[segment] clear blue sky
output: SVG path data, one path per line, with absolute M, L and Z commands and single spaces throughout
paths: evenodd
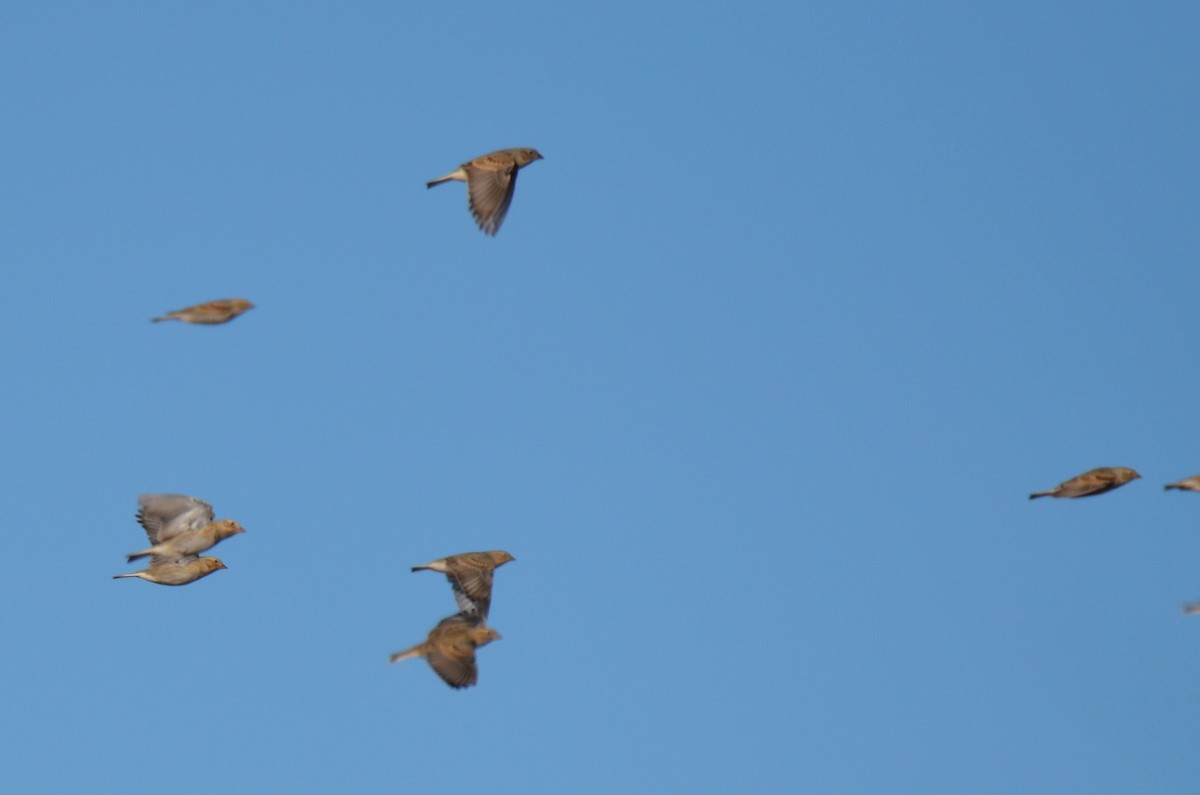
M 1193 793 L 1200 789 L 1200 619 L 1181 616 L 1180 603 L 1200 597 L 1200 495 L 1162 492 L 1162 484 L 1200 471 L 1200 373 L 1195 354 L 1200 288 L 1200 11 L 1194 3 L 797 4 L 176 3 L 7 3 L 0 7 L 0 234 L 5 271 L 3 475 L 7 562 L 1 593 L 0 783 L 7 791 L 108 793 L 169 784 L 175 792 L 316 792 Z M 420 661 L 388 666 L 388 653 L 419 641 L 454 605 L 443 579 L 408 567 L 451 553 L 494 547 L 518 559 L 498 572 L 491 619 L 505 639 L 480 651 L 480 686 L 454 693 Z M 216 550 L 230 568 L 184 589 L 110 578 L 145 540 L 133 517 L 139 492 L 193 493 L 248 529 Z M 423 186 L 469 157 L 529 145 L 546 156 L 523 172 L 507 222 L 494 240 L 474 228 L 462 185 Z M 1136 467 L 1145 479 L 1093 500 L 1028 502 L 1026 494 L 1102 464 Z M 229 295 L 249 297 L 259 308 L 220 328 L 150 323 L 161 312 Z

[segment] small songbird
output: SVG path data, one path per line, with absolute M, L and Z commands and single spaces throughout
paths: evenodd
M 217 558 L 198 558 L 199 554 L 209 549 L 226 538 L 245 531 L 239 524 L 231 520 L 214 521 L 212 505 L 193 497 L 174 494 L 146 494 L 139 497 L 139 508 L 136 517 L 146 533 L 152 546 L 126 556 L 129 562 L 148 556 L 151 558 L 149 567 L 144 571 L 115 577 L 139 577 L 158 584 L 177 585 L 186 584 L 226 566 Z
M 1164 490 L 1169 490 L 1173 489 L 1200 492 L 1200 474 L 1197 474 L 1183 480 L 1164 486 Z
M 389 663 L 416 657 L 425 657 L 432 669 L 451 687 L 457 689 L 465 688 L 476 684 L 478 676 L 475 654 L 475 649 L 501 638 L 500 634 L 486 626 L 479 615 L 459 613 L 441 620 L 430 632 L 425 642 L 404 651 L 396 652 L 390 656 Z
M 221 560 L 211 557 L 194 557 L 175 560 L 152 557 L 148 568 L 137 572 L 115 575 L 113 579 L 126 578 L 139 578 L 157 584 L 172 586 L 186 585 L 221 569 L 227 568 Z
M 457 604 L 462 614 L 477 613 L 484 619 L 488 617 L 495 569 L 516 559 L 506 551 L 495 551 L 462 553 L 433 561 L 425 565 L 412 567 L 412 572 L 431 570 L 444 573 L 452 586 Z
M 147 494 L 139 497 L 139 508 L 136 518 L 151 541 L 152 547 L 127 555 L 128 562 L 152 555 L 167 558 L 195 557 L 228 537 L 245 532 L 241 525 L 231 520 L 214 521 L 214 513 L 211 505 L 194 497 L 168 494 Z
M 212 325 L 225 323 L 245 312 L 254 308 L 254 304 L 245 299 L 236 298 L 216 300 L 175 311 L 153 318 L 151 322 L 159 322 L 169 320 L 179 320 L 190 323 Z
M 467 183 L 469 208 L 478 225 L 486 234 L 494 236 L 505 218 L 513 197 L 518 170 L 543 157 L 537 150 L 529 148 L 515 148 L 497 151 L 475 158 L 443 177 L 427 182 L 427 189 L 449 181 L 462 181 Z
M 1112 490 L 1141 477 L 1135 470 L 1123 467 L 1103 467 L 1091 470 L 1064 482 L 1053 489 L 1030 494 L 1028 499 L 1050 496 L 1060 498 L 1075 498 L 1096 495 Z

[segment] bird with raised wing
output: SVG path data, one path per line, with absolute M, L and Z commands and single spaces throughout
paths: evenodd
M 189 583 L 226 566 L 217 558 L 202 558 L 198 556 L 230 536 L 245 532 L 239 523 L 231 520 L 214 521 L 214 513 L 211 505 L 197 498 L 179 494 L 146 494 L 139 497 L 139 508 L 136 518 L 146 533 L 151 546 L 126 556 L 129 562 L 149 556 L 151 560 L 148 568 L 142 572 L 115 576 L 119 577 L 137 577 L 161 584 L 177 585 Z
M 168 558 L 194 557 L 206 551 L 227 538 L 245 532 L 243 527 L 235 521 L 226 519 L 215 521 L 212 506 L 206 502 L 190 496 L 170 494 L 147 494 L 139 497 L 139 508 L 136 518 L 147 534 L 153 546 L 127 555 L 128 562 L 149 556 Z

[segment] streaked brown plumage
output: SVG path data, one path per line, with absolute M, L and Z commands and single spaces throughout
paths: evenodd
M 536 150 L 529 148 L 514 148 L 497 151 L 475 158 L 443 177 L 427 182 L 427 189 L 449 181 L 462 181 L 467 184 L 469 208 L 479 227 L 486 233 L 494 236 L 498 231 L 512 202 L 518 170 L 544 157 Z
M 225 323 L 245 312 L 254 308 L 254 304 L 245 299 L 235 298 L 233 299 L 220 299 L 184 308 L 153 318 L 151 322 L 159 322 L 169 320 L 178 320 L 190 323 L 212 325 Z
M 151 544 L 149 548 L 128 555 L 128 562 L 149 556 L 151 560 L 148 568 L 141 572 L 115 576 L 119 577 L 137 577 L 160 584 L 173 585 L 186 584 L 226 566 L 217 558 L 199 558 L 198 555 L 230 536 L 245 532 L 239 524 L 231 520 L 214 521 L 212 505 L 193 497 L 173 494 L 146 494 L 139 497 L 137 520 L 144 529 Z
M 432 669 L 451 687 L 457 689 L 469 687 L 476 684 L 478 676 L 475 654 L 475 649 L 501 638 L 500 634 L 488 627 L 479 615 L 459 613 L 441 620 L 430 632 L 426 641 L 409 649 L 391 654 L 389 663 L 416 657 L 425 657 Z
M 1030 494 L 1029 499 L 1049 496 L 1061 498 L 1075 498 L 1096 495 L 1112 490 L 1141 477 L 1135 470 L 1123 467 L 1104 467 L 1091 470 L 1064 482 L 1053 489 Z
M 126 578 L 140 578 L 156 584 L 172 586 L 186 585 L 221 569 L 228 568 L 219 559 L 211 557 L 194 557 L 176 561 L 165 561 L 153 556 L 148 568 L 137 572 L 115 575 L 113 579 Z
M 479 613 L 485 620 L 489 614 L 494 575 L 494 570 L 500 566 L 516 559 L 504 550 L 462 553 L 433 561 L 425 565 L 413 567 L 411 571 L 434 570 L 445 574 L 453 589 L 457 604 L 462 613 Z
M 1197 474 L 1183 480 L 1164 486 L 1164 490 L 1169 490 L 1173 489 L 1200 492 L 1200 474 Z

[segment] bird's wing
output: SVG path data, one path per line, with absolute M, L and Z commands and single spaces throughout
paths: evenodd
M 473 582 L 478 578 L 474 577 L 467 578 L 473 585 L 469 588 L 465 587 L 460 579 L 453 574 L 447 573 L 447 579 L 451 585 L 458 608 L 464 614 L 470 614 L 485 619 L 489 615 L 491 596 L 491 572 L 487 572 L 487 587 L 482 589 Z
M 212 506 L 205 502 L 196 498 L 183 495 L 150 494 L 139 497 L 139 508 L 137 519 L 147 534 L 152 544 L 158 544 L 184 532 L 202 528 L 212 522 L 214 515 Z
M 426 655 L 428 663 L 439 676 L 451 687 L 462 688 L 475 684 L 477 680 L 477 671 L 474 649 L 465 639 L 458 643 L 442 643 L 432 644 Z
M 459 570 L 457 574 L 459 583 L 466 595 L 473 599 L 483 599 L 490 598 L 493 586 L 494 576 L 494 568 L 488 566 L 487 568 Z
M 476 166 L 467 166 L 469 207 L 471 212 L 481 229 L 490 235 L 495 235 L 504 219 L 511 203 L 515 187 L 517 168 L 514 162 L 500 167 L 481 168 Z
M 198 559 L 198 554 L 192 553 L 181 553 L 171 549 L 169 547 L 158 554 L 151 555 L 149 566 L 152 568 L 160 566 L 173 566 L 190 564 Z

